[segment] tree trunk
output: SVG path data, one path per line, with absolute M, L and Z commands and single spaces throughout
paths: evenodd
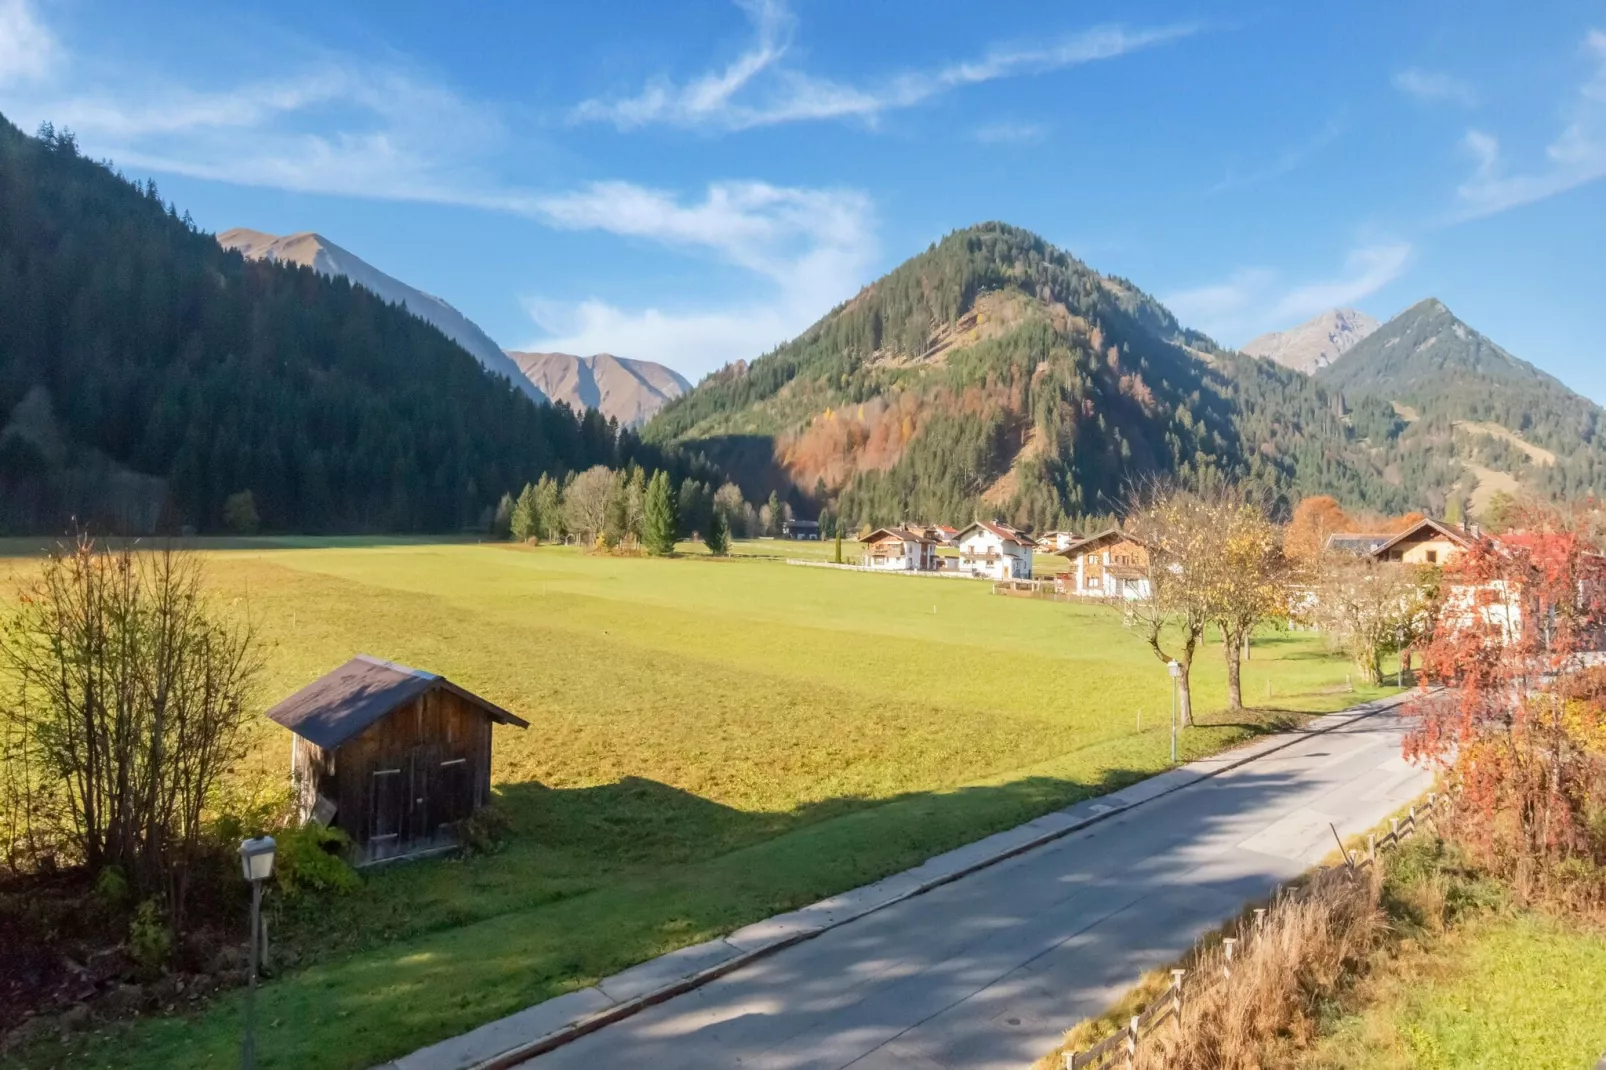
M 1191 727 L 1193 723 L 1191 699 L 1191 684 L 1189 666 L 1184 665 L 1182 673 L 1177 681 L 1179 716 L 1179 724 L 1184 727 Z
M 1236 635 L 1224 635 L 1223 649 L 1226 662 L 1228 693 L 1228 710 L 1235 713 L 1241 712 L 1243 708 L 1241 678 L 1241 655 L 1242 647 Z

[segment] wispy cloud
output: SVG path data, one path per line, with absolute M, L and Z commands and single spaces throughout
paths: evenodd
M 1431 102 L 1446 102 L 1468 107 L 1475 107 L 1479 101 L 1476 91 L 1467 83 L 1448 74 L 1416 68 L 1410 68 L 1397 72 L 1392 79 L 1392 83 L 1397 90 L 1419 100 Z
M 1290 326 L 1329 309 L 1354 305 L 1400 277 L 1411 259 L 1412 246 L 1404 242 L 1384 242 L 1356 247 L 1347 254 L 1342 269 L 1327 278 L 1291 283 L 1274 270 L 1261 267 L 1239 269 L 1223 281 L 1169 294 L 1164 300 L 1182 322 L 1224 340 L 1243 341 L 1267 330 Z
M 0 0 L 0 87 L 43 79 L 55 72 L 63 57 L 57 39 L 39 19 L 29 0 Z
M 612 99 L 593 98 L 578 105 L 571 115 L 578 122 L 608 122 L 625 131 L 652 124 L 730 131 L 797 121 L 852 118 L 873 122 L 885 112 L 910 107 L 957 88 L 1006 78 L 1037 74 L 1110 58 L 1190 35 L 1197 28 L 1188 24 L 1136 30 L 1115 26 L 1094 28 L 1042 45 L 996 45 L 977 58 L 950 63 L 932 72 L 907 70 L 866 86 L 853 86 L 809 74 L 786 63 L 797 21 L 781 0 L 761 0 L 743 5 L 754 27 L 754 40 L 729 65 L 678 84 L 667 78 L 655 79 L 634 95 Z
M 986 144 L 1033 144 L 1043 141 L 1049 133 L 1049 127 L 1044 123 L 1004 120 L 981 125 L 974 130 L 972 135 L 976 141 Z
M 1268 158 L 1242 169 L 1231 168 L 1224 177 L 1206 191 L 1207 196 L 1260 185 L 1283 177 L 1301 169 L 1341 136 L 1344 129 L 1337 120 L 1330 120 L 1317 131 L 1296 144 L 1286 148 Z
M 1546 148 L 1543 166 L 1513 173 L 1506 169 L 1499 140 L 1492 134 L 1476 129 L 1467 131 L 1463 143 L 1475 162 L 1473 174 L 1457 189 L 1463 207 L 1462 218 L 1486 216 L 1546 198 L 1606 177 L 1606 32 L 1592 30 L 1585 36 L 1584 51 L 1593 68 L 1569 105 L 1567 125 Z
M 766 299 L 719 308 L 622 308 L 598 297 L 566 303 L 539 296 L 525 298 L 525 307 L 543 333 L 524 347 L 586 354 L 603 351 L 654 356 L 692 376 L 739 358 L 750 359 L 798 333 L 829 307 L 849 296 L 866 277 L 876 256 L 874 213 L 868 198 L 858 191 L 787 188 L 757 182 L 715 183 L 698 202 L 687 203 L 666 192 L 609 181 L 572 193 L 537 198 L 527 207 L 556 227 L 591 230 L 700 250 L 766 278 L 772 292 Z

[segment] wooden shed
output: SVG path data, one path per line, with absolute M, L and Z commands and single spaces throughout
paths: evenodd
M 295 733 L 291 768 L 299 789 L 302 815 L 343 830 L 352 839 L 356 865 L 447 850 L 456 845 L 455 824 L 489 802 L 492 723 L 529 727 L 527 722 L 437 675 L 360 654 L 272 707 L 266 716 Z

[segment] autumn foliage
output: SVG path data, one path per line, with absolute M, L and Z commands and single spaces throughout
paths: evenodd
M 1426 682 L 1443 690 L 1428 689 L 1414 704 L 1416 719 L 1407 741 L 1407 755 L 1431 760 L 1444 768 L 1460 793 L 1458 836 L 1483 864 L 1528 893 L 1565 888 L 1568 894 L 1606 903 L 1606 669 L 1590 666 L 1589 652 L 1598 649 L 1606 620 L 1606 564 L 1576 517 L 1532 511 L 1518 531 L 1497 541 L 1484 538 L 1446 571 L 1433 636 L 1422 653 Z

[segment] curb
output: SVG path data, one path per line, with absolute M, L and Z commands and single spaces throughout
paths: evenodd
M 1316 718 L 1308 726 L 1269 738 L 1277 742 L 1265 747 L 1249 741 L 1238 750 L 1249 752 L 1230 760 L 1231 753 L 1202 759 L 1136 782 L 1108 795 L 1081 800 L 1071 806 L 1093 805 L 1093 813 L 1070 820 L 1067 824 L 990 854 L 855 911 L 769 939 L 760 946 L 744 949 L 728 940 L 743 929 L 708 943 L 726 943 L 736 954 L 639 995 L 582 1016 L 534 1038 L 483 1057 L 454 1058 L 444 1051 L 434 1058 L 431 1051 L 472 1035 L 474 1031 L 431 1045 L 381 1065 L 377 1070 L 505 1070 L 713 981 L 782 950 L 1061 839 L 1136 808 L 1285 749 L 1313 736 L 1328 733 L 1401 705 L 1417 694 L 1412 690 Z M 1099 803 L 1150 782 L 1185 771 L 1195 764 L 1221 763 L 1139 799 L 1113 806 Z M 611 1000 L 602 989 L 620 974 L 553 1000 L 590 992 Z M 810 910 L 832 901 L 826 899 L 788 914 Z M 1067 808 L 1032 819 L 1038 821 L 1066 812 Z M 753 924 L 760 925 L 789 916 L 785 913 Z M 655 960 L 628 968 L 634 970 Z M 478 1028 L 497 1026 L 495 1021 Z

